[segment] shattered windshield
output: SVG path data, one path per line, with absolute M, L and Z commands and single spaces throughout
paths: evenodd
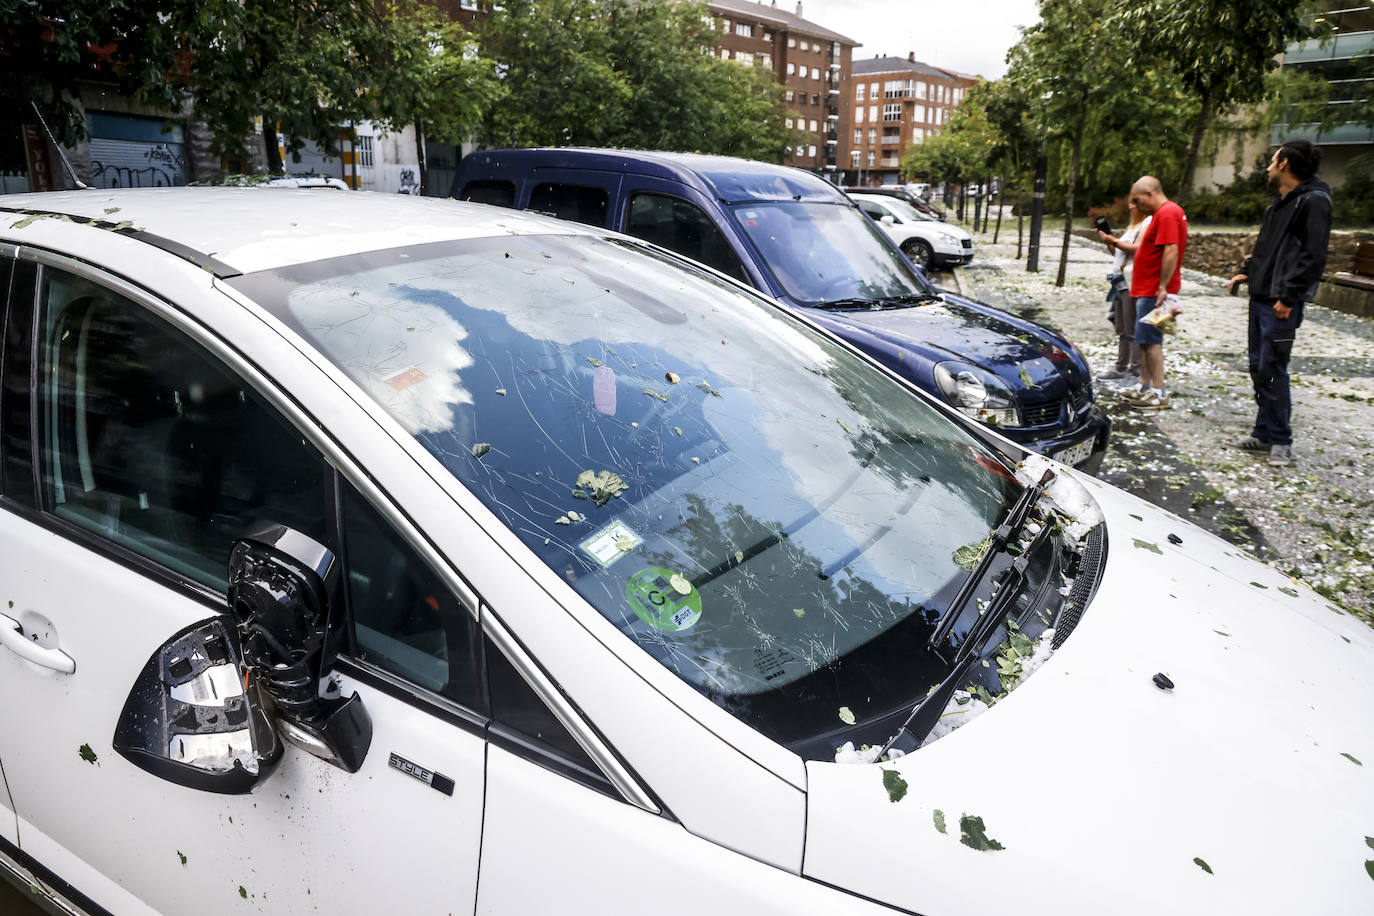
M 983 540 L 1019 487 L 989 451 L 897 382 L 774 307 L 673 257 L 624 242 L 585 236 L 510 236 L 404 248 L 268 271 L 232 281 L 304 336 L 399 421 L 542 560 L 641 648 L 711 699 L 776 740 L 796 743 L 833 729 L 838 706 L 896 706 L 924 693 L 947 670 L 924 644 L 963 577 L 955 551 Z
M 737 203 L 730 208 L 737 223 L 788 296 L 802 305 L 820 305 L 838 300 L 878 300 L 928 294 L 934 291 L 883 239 L 876 228 L 857 208 L 845 205 L 799 201 Z

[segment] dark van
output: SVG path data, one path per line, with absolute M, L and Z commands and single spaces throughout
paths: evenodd
M 847 196 L 821 178 L 799 169 L 719 156 L 615 150 L 547 148 L 480 151 L 461 159 L 451 191 L 457 199 L 541 212 L 634 236 L 698 261 L 785 303 L 966 414 L 998 427 L 1007 437 L 1065 463 L 1095 472 L 1105 451 L 1110 423 L 1094 404 L 1089 367 L 1077 348 L 1054 332 L 1001 311 L 932 287 Z

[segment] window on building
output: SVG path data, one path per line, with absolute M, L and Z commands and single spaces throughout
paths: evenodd
M 865 109 L 861 106 L 855 108 L 855 122 L 856 124 L 864 122 Z
M 853 136 L 853 143 L 856 145 L 862 143 L 862 129 L 855 128 Z
M 923 82 L 916 84 L 916 98 L 924 100 L 928 98 L 928 84 Z
M 788 102 L 792 102 L 794 99 L 794 94 L 793 90 L 788 89 L 785 93 L 785 100 Z
M 808 147 L 808 156 L 815 158 L 816 154 L 816 146 L 812 145 Z
M 790 62 L 786 66 L 786 71 L 787 75 L 793 75 L 795 72 L 795 65 Z
M 868 120 L 871 122 L 876 122 L 879 120 L 878 111 L 878 105 L 871 105 L 868 109 Z M 875 92 L 874 97 L 877 97 Z
M 876 128 L 868 128 L 868 143 L 872 144 L 876 143 L 877 132 Z
M 722 48 L 720 52 L 721 58 L 728 60 L 730 57 L 730 53 L 729 49 Z
M 735 26 L 735 33 L 739 36 L 748 38 L 753 36 L 753 28 L 752 24 L 744 23 L 737 23 Z
M 866 84 L 860 83 L 856 85 L 856 96 L 855 94 L 856 101 L 865 101 Z
M 752 67 L 754 64 L 754 58 L 746 52 L 737 50 L 736 55 L 737 62 L 741 65 L 747 67 Z
M 818 94 L 812 94 L 811 99 L 811 105 L 820 105 L 820 98 Z
M 912 138 L 914 143 L 923 143 L 925 136 L 925 129 L 920 127 L 913 128 L 913 134 Z
M 791 118 L 786 118 L 785 121 L 785 125 L 788 130 L 792 129 L 794 125 L 794 120 Z
M 755 63 L 766 69 L 772 70 L 772 59 L 768 55 L 761 53 L 756 53 L 755 58 Z
M 360 168 L 374 168 L 374 156 L 373 137 L 368 135 L 360 135 L 356 137 L 355 146 L 357 153 L 357 161 Z
M 800 145 L 796 147 L 795 154 L 797 157 L 801 157 L 805 155 L 805 147 Z
M 875 165 L 876 153 L 872 150 L 867 151 L 867 158 L 866 163 L 869 168 L 871 168 Z
M 796 48 L 796 40 L 793 38 L 788 38 L 788 48 Z
M 809 129 L 813 132 L 818 131 L 818 122 L 814 119 L 809 120 Z
M 723 32 L 729 33 L 731 30 L 731 21 L 727 19 L 721 19 L 721 26 Z
M 869 87 L 870 98 L 875 99 L 879 98 L 879 84 L 876 82 L 872 82 Z
M 766 28 L 763 32 L 763 40 L 770 43 L 774 41 L 774 32 Z
M 885 104 L 883 107 L 883 120 L 886 122 L 901 120 L 901 106 L 899 102 L 894 104 Z
M 802 40 L 799 45 L 799 50 L 803 51 L 807 51 L 809 48 L 808 42 Z
M 927 115 L 926 106 L 918 104 L 913 107 L 913 120 L 916 122 L 925 122 L 927 119 Z

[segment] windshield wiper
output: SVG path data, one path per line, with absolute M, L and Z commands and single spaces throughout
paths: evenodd
M 982 656 L 986 642 L 1010 614 L 1027 581 L 1026 571 L 1030 561 L 1030 556 L 1049 535 L 1050 526 L 1046 525 L 1039 532 L 1026 552 L 1015 558 L 1004 574 L 996 593 L 955 654 L 953 669 L 940 684 L 917 705 L 897 732 L 885 744 L 875 759 L 880 761 L 905 734 L 912 740 L 911 750 L 917 749 L 938 722 L 958 685 L 964 682 Z
M 883 298 L 881 301 L 885 303 L 908 304 L 922 304 L 932 302 L 944 302 L 943 296 L 931 293 L 921 293 L 919 294 L 910 294 Z
M 824 310 L 838 309 L 870 309 L 875 307 L 876 300 L 857 298 L 843 298 L 834 300 L 815 303 L 813 307 Z
M 1019 534 L 1031 509 L 1040 499 L 1053 476 L 1053 471 L 1047 470 L 1038 483 L 1025 488 L 1010 509 L 1002 525 L 991 533 L 988 546 L 975 567 L 961 585 L 948 607 L 937 622 L 927 644 L 933 649 L 947 637 L 950 630 L 977 589 L 994 561 Z

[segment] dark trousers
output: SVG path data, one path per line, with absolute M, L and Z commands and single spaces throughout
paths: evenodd
M 1295 305 L 1287 319 L 1279 319 L 1273 311 L 1274 300 L 1251 299 L 1249 306 L 1249 370 L 1254 390 L 1257 413 L 1252 435 L 1262 442 L 1273 445 L 1292 445 L 1292 435 L 1290 425 L 1291 403 L 1288 367 L 1296 332 L 1303 319 L 1303 304 Z
M 1113 322 L 1118 338 L 1118 351 L 1115 366 L 1115 370 L 1126 372 L 1133 376 L 1139 375 L 1140 367 L 1140 346 L 1134 342 L 1134 334 L 1136 319 L 1134 300 L 1127 292 L 1118 292 L 1113 303 Z

